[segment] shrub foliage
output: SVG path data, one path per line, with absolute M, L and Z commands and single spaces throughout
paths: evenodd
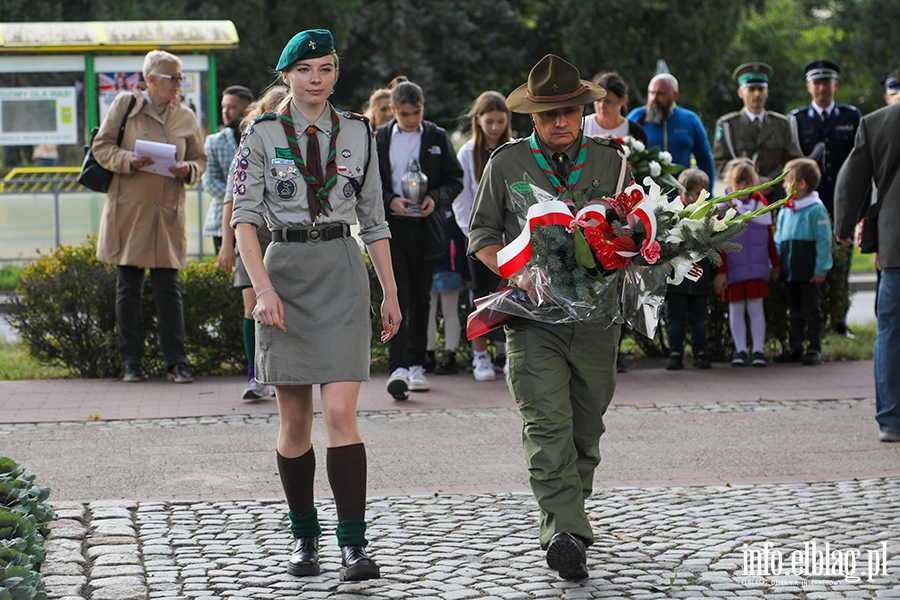
M 12 301 L 10 322 L 17 330 L 31 357 L 43 362 L 67 367 L 76 377 L 117 377 L 121 372 L 115 314 L 116 268 L 96 260 L 96 239 L 92 237 L 80 246 L 64 246 L 29 263 L 25 268 L 17 297 Z M 202 263 L 192 263 L 179 272 L 184 306 L 186 348 L 189 362 L 197 374 L 217 373 L 224 369 L 238 369 L 243 366 L 242 305 L 240 294 L 232 285 L 232 275 L 220 269 L 213 260 Z M 155 302 L 150 277 L 145 277 L 142 302 L 145 343 L 144 369 L 150 374 L 161 375 L 166 371 L 160 349 Z

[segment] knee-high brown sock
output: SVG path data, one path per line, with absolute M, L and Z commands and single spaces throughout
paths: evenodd
M 329 481 L 334 497 L 338 517 L 338 521 L 357 520 L 365 520 L 366 481 L 367 469 L 365 445 L 360 443 L 346 446 L 327 448 L 326 464 Z
M 300 517 L 307 515 L 314 510 L 314 479 L 316 463 L 314 451 L 312 446 L 309 451 L 296 458 L 285 458 L 276 451 L 278 468 L 283 487 L 291 514 Z

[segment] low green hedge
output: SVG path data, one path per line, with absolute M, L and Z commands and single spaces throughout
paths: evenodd
M 43 582 L 39 569 L 47 557 L 44 547 L 45 538 L 49 533 L 48 522 L 56 518 L 52 507 L 45 503 L 50 494 L 50 489 L 35 484 L 33 475 L 25 476 L 23 467 L 3 456 L 0 460 L 0 600 L 47 600 Z
M 64 366 L 78 377 L 118 377 L 122 370 L 118 349 L 115 311 L 116 267 L 96 260 L 96 238 L 90 237 L 81 246 L 64 246 L 27 264 L 10 308 L 12 325 L 18 332 L 31 357 L 46 363 Z M 245 366 L 242 331 L 243 308 L 240 292 L 232 286 L 232 274 L 222 270 L 212 259 L 201 263 L 192 263 L 179 271 L 184 309 L 186 350 L 191 367 L 198 374 L 217 374 L 224 370 L 237 371 Z M 150 375 L 164 375 L 165 367 L 160 348 L 152 286 L 149 275 L 145 279 L 142 303 L 146 348 L 143 367 Z

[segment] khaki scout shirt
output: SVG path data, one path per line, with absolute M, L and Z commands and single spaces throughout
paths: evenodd
M 524 173 L 528 174 L 538 187 L 555 195 L 555 191 L 547 175 L 540 169 L 531 149 L 528 137 L 509 143 L 497 150 L 487 163 L 475 198 L 470 220 L 468 253 L 473 257 L 478 250 L 490 245 L 504 245 L 518 236 L 525 224 L 525 215 L 518 215 L 510 195 L 509 185 L 525 180 Z M 633 181 L 632 174 L 619 145 L 607 139 L 587 137 L 588 143 L 586 161 L 573 188 L 577 190 L 591 188 L 607 191 L 613 198 Z M 574 164 L 580 144 L 575 144 L 566 151 L 571 169 Z M 552 153 L 541 143 L 545 155 L 552 166 Z
M 245 131 L 235 157 L 236 164 L 230 185 L 226 191 L 225 202 L 234 201 L 232 227 L 239 223 L 251 223 L 258 227 L 265 223 L 270 230 L 312 226 L 307 201 L 307 183 L 292 160 L 284 158 L 290 152 L 281 120 L 278 116 L 255 121 Z M 318 219 L 317 226 L 344 223 L 351 225 L 359 221 L 359 236 L 365 244 L 390 237 L 381 196 L 381 185 L 375 143 L 366 122 L 339 112 L 340 126 L 336 145 L 337 181 L 327 195 L 332 210 Z M 323 170 L 330 147 L 332 127 L 330 110 L 325 110 L 316 123 Z M 291 115 L 301 156 L 305 160 L 308 121 L 291 105 Z M 358 196 L 351 180 L 363 186 Z
M 750 120 L 743 110 L 724 115 L 717 120 L 716 126 L 713 156 L 716 173 L 724 180 L 727 176 L 724 168 L 727 162 L 735 158 L 750 158 L 756 166 L 756 170 L 760 175 L 773 179 L 780 175 L 786 162 L 801 155 L 792 135 L 789 121 L 784 115 L 764 110 L 762 126 Z

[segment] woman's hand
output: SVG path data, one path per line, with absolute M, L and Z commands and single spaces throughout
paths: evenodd
M 142 169 L 143 167 L 152 165 L 155 161 L 149 157 L 144 157 L 132 156 L 131 161 L 131 165 L 133 169 L 138 170 Z
M 169 170 L 176 178 L 183 179 L 187 178 L 190 172 L 190 166 L 187 162 L 183 161 L 179 161 L 174 167 L 170 167 Z
M 274 289 L 269 289 L 259 293 L 255 310 L 257 318 L 262 325 L 268 327 L 274 327 L 280 331 L 285 332 L 284 319 L 284 312 L 282 303 L 277 293 Z
M 382 342 L 386 342 L 392 338 L 398 332 L 402 318 L 401 313 L 396 295 L 385 295 L 381 307 L 381 315 L 384 328 L 381 333 L 381 338 Z
M 229 272 L 233 271 L 236 263 L 236 253 L 233 246 L 223 244 L 219 251 L 218 262 L 221 268 Z

